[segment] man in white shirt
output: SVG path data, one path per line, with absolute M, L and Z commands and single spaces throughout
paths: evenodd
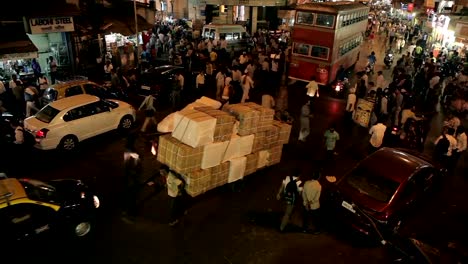
M 371 152 L 373 152 L 382 146 L 383 142 L 383 139 L 387 128 L 383 123 L 379 121 L 378 123 L 371 127 L 369 133 L 371 136 L 370 141 L 369 139 L 371 150 Z
M 309 233 L 308 226 L 308 222 L 310 216 L 314 223 L 314 228 L 313 234 L 320 234 L 321 225 L 320 206 L 320 198 L 322 187 L 318 180 L 321 172 L 317 171 L 312 174 L 312 179 L 305 182 L 302 193 L 303 203 L 304 208 L 303 217 L 303 233 Z
M 319 89 L 318 85 L 316 81 L 316 77 L 314 76 L 312 76 L 311 81 L 307 84 L 306 89 L 307 87 L 307 95 L 310 97 L 319 97 Z
M 416 46 L 413 42 L 408 48 L 408 52 L 409 52 L 411 56 L 413 52 L 416 47 Z
M 218 101 L 221 97 L 221 93 L 222 93 L 225 86 L 225 78 L 226 78 L 225 74 L 222 70 L 217 73 L 215 79 L 216 77 L 216 88 L 217 86 L 216 94 L 216 98 Z
M 245 51 L 244 51 L 242 55 L 240 55 L 239 60 L 239 64 L 240 62 L 241 66 L 246 65 L 246 64 L 248 61 L 248 57 Z
M 380 71 L 379 70 L 378 75 L 376 79 L 376 87 L 379 88 L 385 89 L 386 87 L 386 82 L 382 71 Z
M 441 78 L 437 75 L 434 75 L 430 80 L 429 83 L 429 87 L 430 89 L 434 89 L 434 88 L 438 83 L 439 85 L 440 79 Z
M 368 75 L 364 72 L 361 78 L 363 80 L 364 80 L 366 88 L 368 88 Z
M 184 88 L 184 77 L 181 72 L 178 72 L 176 75 L 176 76 L 180 90 L 183 90 Z
M 176 225 L 178 223 L 181 216 L 182 202 L 182 194 L 184 183 L 175 173 L 170 170 L 168 166 L 162 164 L 160 171 L 161 176 L 166 177 L 166 181 L 167 191 L 169 197 L 170 209 L 170 220 L 169 225 L 172 226 Z
M 349 93 L 347 98 L 346 111 L 351 113 L 354 112 L 355 108 L 356 100 L 357 100 L 355 92 L 355 88 L 353 88 L 349 90 Z
M 413 108 L 407 109 L 402 110 L 402 113 L 401 124 L 403 128 L 405 124 L 408 119 L 410 118 L 417 121 L 417 120 L 421 120 L 422 118 L 417 117 L 415 113 L 414 114 L 415 107 L 411 107 Z
M 450 157 L 452 156 L 453 150 L 454 152 L 457 148 L 458 143 L 454 136 L 455 132 L 456 131 L 452 128 L 448 128 L 445 133 L 445 130 L 444 132 L 446 137 L 449 141 L 449 147 L 445 156 Z M 436 146 L 438 143 L 443 137 L 443 135 L 442 135 L 438 137 L 434 143 Z

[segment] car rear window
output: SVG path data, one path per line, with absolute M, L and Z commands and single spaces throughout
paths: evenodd
M 50 123 L 54 118 L 60 111 L 56 109 L 49 105 L 47 105 L 38 112 L 36 113 L 35 117 L 39 120 L 45 123 Z
M 364 167 L 358 167 L 346 178 L 346 183 L 357 190 L 361 193 L 366 195 L 380 202 L 388 202 L 392 198 L 398 187 L 399 183 L 390 179 L 380 176 L 378 172 L 373 172 Z

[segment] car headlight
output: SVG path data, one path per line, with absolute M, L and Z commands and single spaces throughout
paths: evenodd
M 94 206 L 96 209 L 100 207 L 100 202 L 99 198 L 95 195 L 93 197 L 93 202 Z

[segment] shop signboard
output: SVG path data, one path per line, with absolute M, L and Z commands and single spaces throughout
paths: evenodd
M 0 54 L 0 61 L 14 60 L 27 59 L 38 58 L 38 53 L 36 52 L 26 52 L 22 53 L 16 53 L 4 54 Z
M 74 32 L 74 26 L 73 17 L 46 17 L 44 18 L 30 18 L 29 23 L 31 31 L 31 34 L 54 33 L 53 32 Z

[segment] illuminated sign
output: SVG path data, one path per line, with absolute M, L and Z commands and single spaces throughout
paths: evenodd
M 72 17 L 49 17 L 47 18 L 33 18 L 29 19 L 29 24 L 31 29 L 31 33 L 34 34 L 48 33 L 57 32 L 74 32 L 74 23 Z

